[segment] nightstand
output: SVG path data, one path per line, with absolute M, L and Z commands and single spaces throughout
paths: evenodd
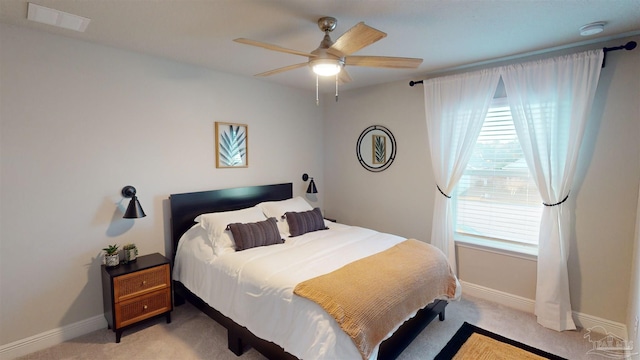
M 166 315 L 167 324 L 171 322 L 170 312 L 173 310 L 172 299 L 170 260 L 158 253 L 138 257 L 136 261 L 114 267 L 107 267 L 102 264 L 102 279 L 104 314 L 109 326 L 116 334 L 116 343 L 120 342 L 122 331 L 128 327 L 146 319 L 162 315 Z

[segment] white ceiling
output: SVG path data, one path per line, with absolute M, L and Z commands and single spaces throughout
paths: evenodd
M 424 63 L 416 70 L 347 67 L 353 81 L 340 87 L 346 89 L 404 79 L 420 79 L 431 73 L 494 59 L 640 34 L 640 0 L 376 0 L 32 0 L 36 4 L 90 18 L 91 22 L 84 34 L 26 20 L 28 0 L 0 0 L 0 21 L 116 47 L 137 51 L 240 75 L 248 76 L 269 70 L 306 61 L 305 57 L 280 53 L 233 42 L 235 38 L 244 37 L 310 53 L 319 45 L 323 35 L 316 24 L 318 17 L 331 16 L 338 18 L 337 28 L 332 34 L 333 40 L 360 21 L 387 33 L 387 37 L 353 54 L 424 58 Z M 308 90 L 315 89 L 315 78 L 307 66 L 261 79 Z M 579 35 L 578 27 L 596 21 L 606 21 L 605 32 L 586 38 Z M 322 82 L 323 91 L 332 91 L 331 83 Z

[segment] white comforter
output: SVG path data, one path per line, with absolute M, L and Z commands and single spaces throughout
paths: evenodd
M 330 223 L 331 229 L 309 233 L 295 238 L 285 238 L 285 244 L 255 248 L 215 257 L 204 232 L 199 226 L 195 226 L 185 234 L 179 243 L 174 267 L 173 276 L 212 307 L 261 338 L 276 343 L 293 355 L 301 359 L 359 359 L 360 355 L 352 341 L 332 318 L 317 304 L 307 299 L 293 295 L 294 286 L 303 281 L 335 270 L 351 262 L 387 249 L 405 239 L 398 236 L 382 233 L 367 229 Z M 377 358 L 378 346 L 370 358 Z

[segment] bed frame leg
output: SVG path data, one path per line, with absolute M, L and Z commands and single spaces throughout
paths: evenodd
M 181 294 L 180 295 L 176 289 L 176 282 L 174 282 L 174 287 L 173 296 L 174 306 L 180 306 L 185 304 L 185 296 L 184 298 Z
M 243 349 L 242 338 L 236 332 L 231 329 L 227 329 L 228 335 L 228 349 L 233 352 L 236 356 L 241 356 L 243 353 Z
M 445 319 L 445 309 L 443 308 L 441 312 L 438 314 L 439 318 L 440 321 L 444 321 Z
M 176 306 L 180 306 L 185 304 L 185 300 L 182 296 L 175 294 L 174 295 L 174 305 Z

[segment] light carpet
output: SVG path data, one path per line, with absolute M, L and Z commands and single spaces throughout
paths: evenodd
M 224 328 L 189 304 L 176 307 L 172 315 L 172 324 L 166 324 L 164 317 L 148 321 L 123 332 L 121 343 L 116 344 L 114 332 L 105 328 L 40 351 L 33 353 L 21 358 L 33 360 L 48 359 L 110 359 L 115 360 L 212 359 L 257 359 L 264 360 L 263 356 L 252 349 L 237 357 L 227 349 L 227 334 Z M 534 315 L 466 295 L 460 301 L 452 302 L 447 306 L 445 321 L 433 320 L 398 358 L 398 360 L 423 360 L 433 359 L 453 336 L 465 321 L 499 334 L 507 334 L 512 339 L 568 359 L 590 359 L 587 353 L 593 346 L 583 338 L 584 330 L 559 332 L 544 328 L 537 323 Z

